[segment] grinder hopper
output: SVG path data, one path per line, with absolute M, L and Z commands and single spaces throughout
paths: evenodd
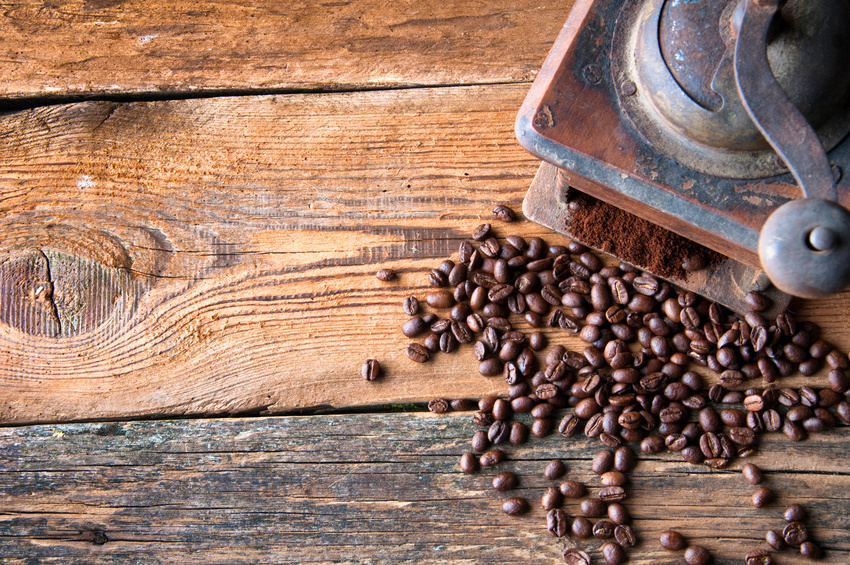
M 850 173 L 850 123 L 850 0 L 578 0 L 517 115 L 516 132 L 521 145 L 545 161 L 525 198 L 525 216 L 557 232 L 571 235 L 569 191 L 578 190 L 694 241 L 729 258 L 704 271 L 674 282 L 739 311 L 746 309 L 743 298 L 751 290 L 769 290 L 778 308 L 788 304 L 789 296 L 818 297 L 841 291 L 850 281 Z

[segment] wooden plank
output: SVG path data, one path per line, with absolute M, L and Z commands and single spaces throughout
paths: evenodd
M 217 563 L 346 562 L 373 563 L 558 563 L 565 548 L 577 545 L 588 550 L 597 564 L 600 542 L 553 538 L 545 531 L 545 514 L 537 502 L 546 487 L 558 483 L 544 479 L 540 471 L 551 458 L 561 458 L 568 466 L 567 478 L 586 483 L 594 496 L 600 483 L 589 467 L 601 444 L 585 439 L 566 440 L 557 434 L 506 450 L 510 458 L 499 467 L 471 475 L 462 474 L 456 465 L 474 428 L 468 413 L 445 416 L 399 413 L 298 417 L 158 421 L 7 428 L 0 430 L 0 478 L 3 484 L 0 515 L 0 550 L 4 563 L 111 563 L 122 562 Z M 770 434 L 753 460 L 765 470 L 766 482 L 777 498 L 764 509 L 754 509 L 749 501 L 754 488 L 743 480 L 737 465 L 720 472 L 686 464 L 675 453 L 641 457 L 630 477 L 626 504 L 641 542 L 629 553 L 629 564 L 681 564 L 683 555 L 659 548 L 658 533 L 671 527 L 714 552 L 716 565 L 739 564 L 747 551 L 764 547 L 764 530 L 783 527 L 782 510 L 788 503 L 800 503 L 807 509 L 810 534 L 826 551 L 823 563 L 846 563 L 850 558 L 850 470 L 847 465 L 848 427 L 842 427 L 797 444 Z M 500 494 L 491 488 L 491 477 L 505 469 L 520 474 L 520 488 Z M 507 496 L 524 496 L 532 502 L 529 515 L 506 517 L 499 508 Z M 774 556 L 784 564 L 807 563 L 797 552 L 786 550 Z M 578 515 L 578 500 L 565 504 L 567 514 Z
M 6 6 L 0 15 L 3 44 L 0 50 L 0 72 L 5 78 L 0 88 L 0 97 L 9 98 L 140 94 L 148 96 L 194 96 L 198 94 L 261 91 L 367 89 L 424 85 L 528 82 L 534 77 L 568 13 L 571 2 L 543 6 L 531 0 L 481 2 L 458 0 L 446 3 L 397 2 L 361 0 L 327 3 L 304 1 L 222 1 L 204 2 L 149 0 L 110 1 L 72 0 L 47 4 L 34 0 L 27 0 Z
M 398 329 L 406 319 L 400 306 L 405 297 L 426 295 L 426 272 L 451 255 L 478 224 L 490 220 L 494 202 L 508 203 L 517 211 L 538 164 L 513 141 L 513 118 L 526 89 L 523 84 L 319 95 L 298 95 L 116 104 L 93 102 L 40 108 L 0 117 L 0 162 L 6 163 L 0 184 L 0 423 L 25 423 L 159 415 L 273 413 L 316 407 L 340 407 L 480 396 L 505 389 L 503 380 L 481 378 L 469 350 L 423 365 L 411 362 L 403 352 L 408 342 Z M 825 338 L 850 351 L 849 295 L 801 307 L 805 317 L 823 325 Z M 497 233 L 544 237 L 553 244 L 565 239 L 529 222 L 496 225 Z M 385 368 L 385 380 L 366 384 L 358 373 L 362 361 L 377 357 Z M 546 334 L 570 347 L 584 347 L 578 339 L 548 329 Z M 378 282 L 373 273 L 388 266 L 400 274 L 390 283 Z M 801 379 L 786 386 L 819 383 L 823 380 Z

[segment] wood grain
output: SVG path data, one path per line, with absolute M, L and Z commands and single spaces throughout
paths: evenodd
M 402 413 L 298 417 L 158 421 L 25 427 L 0 429 L 0 475 L 4 484 L 0 514 L 0 551 L 4 563 L 115 563 L 119 562 L 206 563 L 356 562 L 363 563 L 560 563 L 566 546 L 584 547 L 599 563 L 599 541 L 557 540 L 546 533 L 544 514 L 537 501 L 546 487 L 556 483 L 543 478 L 541 470 L 552 457 L 565 460 L 568 478 L 586 483 L 594 495 L 600 482 L 588 467 L 601 445 L 595 441 L 551 436 L 508 450 L 509 458 L 501 467 L 466 476 L 456 467 L 474 429 L 468 413 L 440 416 Z M 629 554 L 629 564 L 682 564 L 682 555 L 660 549 L 658 534 L 670 526 L 713 551 L 716 565 L 739 564 L 748 550 L 765 547 L 764 530 L 783 526 L 782 509 L 791 502 L 803 504 L 812 537 L 827 551 L 821 563 L 846 563 L 850 557 L 849 471 L 846 465 L 848 428 L 843 427 L 796 444 L 775 435 L 767 437 L 754 461 L 764 469 L 767 482 L 777 499 L 761 510 L 748 503 L 754 488 L 742 479 L 738 464 L 720 472 L 686 464 L 670 453 L 641 457 L 630 477 L 626 504 L 641 542 Z M 508 496 L 525 496 L 533 505 L 530 514 L 512 519 L 500 512 L 501 501 Z M 507 494 L 492 490 L 492 477 L 503 469 L 520 474 L 521 486 Z M 797 552 L 787 550 L 773 555 L 784 564 L 807 563 Z M 564 505 L 569 515 L 578 515 L 578 500 Z
M 162 415 L 276 413 L 297 409 L 427 401 L 435 397 L 477 397 L 505 389 L 502 380 L 481 378 L 468 351 L 421 366 L 404 355 L 402 300 L 411 293 L 423 298 L 428 289 L 425 274 L 450 255 L 478 224 L 491 220 L 493 203 L 507 203 L 517 210 L 539 163 L 515 144 L 511 127 L 526 86 L 505 85 L 314 95 L 297 95 L 128 103 L 91 102 L 34 109 L 0 117 L 0 162 L 7 164 L 0 181 L 0 287 L 4 291 L 0 319 L 0 422 L 23 423 Z M 804 307 L 804 314 L 824 326 L 824 337 L 849 351 L 848 295 Z M 496 225 L 497 234 L 541 235 L 554 244 L 564 239 L 527 222 Z M 384 381 L 368 384 L 358 375 L 361 362 L 376 357 L 386 369 Z M 386 266 L 400 273 L 391 283 L 378 282 L 373 273 Z M 570 346 L 581 347 L 581 341 L 549 332 Z
M 357 90 L 431 85 L 527 82 L 533 78 L 569 11 L 571 2 L 545 6 L 531 0 L 482 2 L 459 0 L 446 3 L 361 0 L 321 3 L 300 0 L 226 1 L 198 2 L 151 0 L 72 0 L 53 3 L 26 0 L 5 5 L 0 13 L 3 42 L 0 52 L 1 96 L 8 99 L 115 95 L 178 96 L 302 90 Z

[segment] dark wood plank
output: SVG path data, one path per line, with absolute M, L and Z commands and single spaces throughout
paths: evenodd
M 170 96 L 195 96 L 199 94 L 299 90 L 346 90 L 428 85 L 527 82 L 534 77 L 569 10 L 571 2 L 545 5 L 530 0 L 483 2 L 456 0 L 446 3 L 397 2 L 360 0 L 327 3 L 298 0 L 230 1 L 197 2 L 150 0 L 70 0 L 47 4 L 34 0 L 26 0 L 5 6 L 0 15 L 3 43 L 0 49 L 0 74 L 6 77 L 0 89 L 0 97 L 9 98 L 121 95 Z
M 599 442 L 555 435 L 507 450 L 510 458 L 499 468 L 464 476 L 456 466 L 474 428 L 468 415 L 399 414 L 158 421 L 25 427 L 0 429 L 0 480 L 3 484 L 0 514 L 0 551 L 4 563 L 71 563 L 168 562 L 192 563 L 369 562 L 481 563 L 560 562 L 564 549 L 575 544 L 588 550 L 598 563 L 598 541 L 556 540 L 547 534 L 538 497 L 551 482 L 542 478 L 541 469 L 552 457 L 565 460 L 569 478 L 587 483 L 594 495 L 599 484 L 588 463 L 600 448 Z M 656 540 L 661 531 L 672 527 L 714 552 L 716 565 L 740 563 L 746 551 L 764 546 L 764 530 L 782 527 L 782 508 L 792 502 L 804 504 L 812 537 L 827 551 L 823 563 L 846 563 L 850 558 L 850 469 L 847 464 L 848 427 L 842 427 L 797 444 L 774 434 L 761 443 L 761 454 L 751 459 L 765 469 L 766 483 L 776 494 L 776 501 L 759 511 L 749 504 L 753 488 L 739 475 L 738 464 L 720 472 L 686 464 L 675 453 L 641 457 L 631 476 L 626 503 L 641 541 L 629 557 L 629 564 L 679 564 L 683 556 L 662 550 Z M 501 500 L 513 494 L 528 498 L 533 505 L 529 515 L 512 519 L 500 511 Z M 510 493 L 496 493 L 489 484 L 499 469 L 520 473 L 521 486 Z M 807 562 L 788 549 L 777 556 L 786 565 Z M 570 515 L 578 514 L 577 501 L 564 506 Z

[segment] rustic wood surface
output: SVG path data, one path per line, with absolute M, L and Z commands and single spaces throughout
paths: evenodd
M 455 0 L 448 2 L 365 0 L 319 3 L 302 0 L 245 0 L 204 2 L 156 0 L 69 0 L 47 3 L 36 0 L 27 0 L 4 5 L 0 17 L 3 40 L 0 73 L 4 78 L 0 93 L 5 100 L 103 95 L 186 96 L 256 92 L 351 90 L 432 85 L 529 82 L 535 75 L 566 17 L 571 3 Z
M 545 487 L 559 483 L 542 477 L 543 466 L 554 457 L 567 463 L 567 479 L 584 482 L 594 497 L 600 483 L 588 465 L 601 447 L 597 440 L 566 440 L 557 434 L 507 449 L 509 461 L 471 476 L 459 472 L 458 460 L 475 428 L 468 413 L 439 416 L 426 413 L 401 413 L 51 425 L 0 429 L 0 475 L 4 485 L 0 510 L 0 551 L 4 563 L 281 563 L 285 562 L 430 563 L 563 563 L 564 548 L 577 544 L 600 562 L 598 541 L 569 541 L 549 536 L 538 501 Z M 630 565 L 682 564 L 682 553 L 664 551 L 657 541 L 660 531 L 672 527 L 713 552 L 716 565 L 739 564 L 750 549 L 765 548 L 764 531 L 783 527 L 782 510 L 790 502 L 804 505 L 810 533 L 826 551 L 822 563 L 850 562 L 850 475 L 846 463 L 850 427 L 843 427 L 796 444 L 777 434 L 768 435 L 754 461 L 764 469 L 767 484 L 777 497 L 763 509 L 754 509 L 749 501 L 755 488 L 743 479 L 737 463 L 720 472 L 684 463 L 677 454 L 642 455 L 630 478 L 626 503 L 641 543 L 629 552 Z M 492 490 L 491 479 L 500 470 L 512 470 L 522 477 L 520 487 L 506 494 Z M 501 512 L 501 501 L 509 496 L 524 496 L 532 503 L 530 514 L 510 518 Z M 773 554 L 783 565 L 808 563 L 796 551 L 787 550 Z M 577 499 L 564 505 L 569 515 L 579 514 Z
M 518 210 L 539 163 L 514 140 L 514 118 L 572 3 L 454 1 L 437 5 L 418 2 L 123 2 L 89 0 L 52 3 L 24 1 L 0 9 L 4 79 L 0 95 L 0 194 L 0 424 L 13 427 L 0 428 L 0 559 L 3 563 L 560 562 L 566 544 L 547 535 L 537 503 L 528 517 L 507 518 L 490 484 L 493 472 L 464 476 L 456 466 L 473 430 L 468 415 L 386 414 L 383 406 L 425 402 L 433 398 L 474 398 L 505 390 L 504 380 L 482 378 L 468 349 L 419 366 L 404 355 L 402 300 L 427 291 L 426 275 L 502 202 Z M 782 504 L 799 501 L 811 510 L 812 529 L 831 563 L 849 562 L 846 427 L 796 445 L 779 436 L 766 440 L 758 457 L 779 497 L 765 512 L 747 505 L 751 489 L 733 470 L 713 471 L 687 465 L 668 453 L 646 458 L 633 473 L 628 506 L 643 539 L 632 563 L 683 563 L 654 544 L 656 533 L 672 526 L 715 551 L 720 564 L 738 563 L 768 527 L 779 527 Z M 574 478 L 594 483 L 587 465 L 599 444 L 553 437 L 513 450 L 505 467 L 524 475 L 519 492 L 536 501 L 545 483 L 539 469 L 552 457 L 564 457 Z M 791 304 L 801 319 L 816 320 L 828 340 L 850 351 L 850 293 L 829 300 Z M 565 239 L 529 222 L 494 223 L 498 235 L 540 236 L 556 244 Z M 366 357 L 379 358 L 385 370 L 381 381 L 365 383 L 358 370 Z M 367 413 L 273 418 L 259 415 L 341 409 Z M 547 328 L 551 342 L 578 348 L 578 339 Z M 394 268 L 399 278 L 383 283 L 373 276 L 380 268 Z M 823 382 L 822 376 L 784 380 L 789 387 Z M 200 416 L 189 420 L 127 421 L 149 416 Z M 799 556 L 783 553 L 781 563 L 803 563 Z M 238 419 L 208 419 L 217 415 L 253 415 Z

